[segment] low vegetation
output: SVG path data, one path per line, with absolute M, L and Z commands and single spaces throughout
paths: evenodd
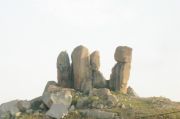
M 126 95 L 119 93 L 114 93 L 118 98 L 118 104 L 111 107 L 101 109 L 99 110 L 106 111 L 116 113 L 119 117 L 124 116 L 122 117 L 127 117 L 127 119 L 180 119 L 180 104 L 172 101 L 166 98 L 162 97 L 157 97 L 143 98 L 132 96 Z M 72 111 L 67 115 L 63 118 L 66 119 L 92 119 L 92 118 L 81 115 L 81 114 L 77 109 L 73 111 Z M 37 114 L 33 113 L 35 114 L 23 114 L 17 119 L 49 119 L 42 113 Z M 102 102 L 102 99 L 95 96 L 93 96 L 88 98 L 88 104 L 93 103 L 91 102 L 97 101 Z M 77 100 L 85 96 L 83 95 L 79 95 L 79 97 L 77 96 L 74 97 L 72 103 L 75 104 L 77 103 Z

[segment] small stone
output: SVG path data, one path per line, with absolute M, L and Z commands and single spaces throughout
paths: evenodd
M 124 109 L 127 107 L 123 104 L 121 104 L 121 108 Z
M 34 112 L 33 111 L 32 109 L 28 109 L 27 111 L 26 109 L 26 113 L 30 114 Z
M 127 89 L 127 94 L 131 96 L 138 97 L 139 97 L 135 91 L 134 90 L 134 89 L 129 86 Z
M 69 110 L 70 111 L 74 111 L 75 110 L 75 106 L 73 105 L 72 105 Z
M 84 110 L 79 110 L 81 114 L 86 115 L 88 117 L 90 117 L 94 119 L 114 119 L 114 117 L 118 114 L 115 113 L 103 111 L 96 109 L 86 109 Z
M 83 97 L 79 99 L 78 100 L 76 106 L 76 108 L 80 109 L 88 107 L 89 101 L 88 97 Z
M 22 113 L 21 112 L 17 112 L 15 115 L 16 117 L 20 117 Z
M 102 104 L 98 104 L 97 107 L 99 109 L 103 109 L 104 107 L 104 105 Z
M 19 112 L 19 110 L 17 106 L 18 100 L 14 100 L 6 103 L 1 104 L 0 107 L 0 113 L 2 114 L 3 113 L 10 112 L 11 115 L 14 115 Z
M 113 106 L 115 106 L 118 102 L 118 100 L 116 96 L 112 94 L 110 95 L 108 95 L 108 99 L 107 100 L 109 103 L 110 104 Z

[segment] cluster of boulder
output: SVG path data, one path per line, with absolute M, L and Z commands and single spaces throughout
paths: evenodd
M 118 97 L 112 94 L 110 90 L 120 92 L 125 94 L 128 93 L 135 97 L 136 95 L 132 88 L 127 88 L 127 83 L 129 79 L 130 71 L 130 67 L 132 55 L 132 49 L 126 46 L 121 46 L 117 47 L 115 53 L 114 58 L 117 62 L 113 68 L 110 80 L 106 80 L 103 75 L 99 70 L 100 66 L 100 55 L 98 51 L 94 51 L 94 52 L 90 54 L 87 48 L 83 46 L 78 46 L 72 51 L 71 58 L 72 62 L 70 62 L 70 59 L 66 51 L 62 51 L 59 55 L 57 59 L 57 78 L 58 82 L 53 81 L 49 81 L 46 86 L 42 95 L 41 96 L 30 101 L 17 100 L 2 104 L 0 107 L 0 119 L 4 119 L 8 115 L 10 119 L 23 113 L 27 113 L 29 114 L 37 112 L 41 112 L 45 113 L 47 119 L 52 118 L 58 119 L 62 118 L 68 114 L 68 113 L 77 109 L 84 115 L 91 115 L 97 118 L 101 118 L 105 119 L 113 118 L 117 115 L 114 113 L 107 112 L 97 109 L 103 109 L 112 107 L 118 105 Z
M 75 90 L 82 91 L 87 94 L 92 88 L 109 88 L 114 91 L 119 91 L 123 93 L 127 93 L 127 85 L 129 78 L 131 65 L 132 53 L 132 48 L 125 46 L 121 46 L 117 47 L 114 56 L 114 58 L 117 62 L 115 66 L 113 67 L 111 77 L 109 81 L 105 79 L 101 72 L 99 71 L 100 65 L 100 55 L 98 51 L 94 51 L 93 53 L 89 54 L 89 52 L 87 48 L 83 46 L 77 46 L 73 51 L 71 55 L 72 62 L 71 64 L 67 52 L 64 51 L 59 54 L 57 61 L 58 82 L 59 85 L 64 88 L 74 88 Z

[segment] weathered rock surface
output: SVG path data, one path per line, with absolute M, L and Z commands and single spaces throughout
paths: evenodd
M 129 86 L 127 89 L 127 94 L 131 96 L 139 97 L 137 93 L 135 92 L 133 88 Z
M 114 58 L 116 61 L 121 63 L 122 62 L 129 62 L 130 64 L 132 57 L 132 48 L 125 46 L 119 46 L 118 48 L 117 46 L 114 56 Z
M 92 87 L 91 73 L 90 66 L 90 62 L 89 53 L 88 49 L 83 46 L 80 46 L 76 47 L 73 51 L 71 56 L 72 60 L 73 74 L 74 83 L 74 87 L 76 90 L 85 91 L 83 92 L 88 92 Z
M 99 70 L 100 66 L 100 56 L 99 51 L 93 51 L 95 52 L 91 53 L 90 58 L 90 62 L 92 70 Z
M 71 69 L 70 64 L 69 57 L 67 53 L 67 52 L 64 51 L 60 53 L 57 59 L 57 73 L 58 83 L 61 87 L 68 88 L 72 87 L 71 73 Z
M 5 103 L 0 106 L 0 114 L 3 114 L 3 111 L 5 113 L 6 112 L 10 112 L 11 115 L 15 115 L 18 111 L 19 113 L 19 108 L 17 106 L 18 100 L 13 100 L 15 101 L 12 101 Z
M 108 95 L 107 99 L 108 105 L 115 106 L 118 102 L 118 100 L 116 96 L 112 94 L 111 94 L 109 95 Z
M 31 106 L 29 101 L 23 100 L 25 101 L 19 100 L 15 100 L 8 102 L 1 105 L 0 108 L 0 119 L 5 117 L 9 115 L 10 116 L 15 116 L 16 114 L 17 113 L 22 111 L 23 112 L 29 109 L 30 109 Z
M 25 112 L 27 110 L 31 108 L 31 103 L 29 101 L 25 100 L 21 100 L 17 102 L 17 106 L 20 111 L 21 112 Z
M 50 110 L 47 111 L 46 115 L 53 118 L 58 119 L 62 118 L 66 115 L 68 114 L 68 109 L 67 105 L 65 105 L 61 103 L 62 104 L 53 104 L 50 109 Z
M 127 84 L 129 79 L 130 71 L 131 66 L 130 63 L 118 63 L 113 67 L 112 72 L 109 83 L 110 88 L 115 91 L 119 91 L 123 93 L 127 93 Z
M 48 81 L 46 85 L 43 93 L 44 93 L 50 90 L 50 88 L 49 87 L 53 85 L 53 86 L 57 86 L 57 83 L 54 81 Z
M 103 111 L 95 109 L 90 109 L 88 110 L 80 110 L 80 114 L 81 113 L 87 117 L 95 119 L 114 119 L 117 114 L 115 113 Z
M 30 101 L 31 105 L 31 109 L 26 111 L 28 112 L 27 113 L 33 112 L 31 111 L 33 110 L 37 110 L 41 108 L 40 106 L 45 104 L 43 103 L 42 99 L 42 96 L 38 96 L 40 97 L 37 97 L 33 99 Z M 43 108 L 43 110 L 48 110 L 44 108 Z
M 71 93 L 72 89 L 58 87 L 57 85 L 48 85 L 49 84 L 48 82 L 47 86 L 48 84 L 47 90 L 46 88 L 42 96 L 42 100 L 46 106 L 50 108 L 52 104 L 63 104 L 67 106 L 67 107 L 70 106 L 72 100 L 72 96 Z
M 100 88 L 98 89 L 94 88 L 90 91 L 89 96 L 99 96 L 103 98 L 107 98 L 109 94 L 110 96 L 111 94 L 111 93 L 109 89 L 105 88 Z
M 94 51 L 90 56 L 90 61 L 92 73 L 92 86 L 95 88 L 106 88 L 107 87 L 106 80 L 103 75 L 99 70 L 100 66 L 100 56 L 98 51 Z
M 89 101 L 88 97 L 83 97 L 77 100 L 76 108 L 79 109 L 87 108 L 88 107 L 88 103 Z
M 47 116 L 54 118 L 59 119 L 66 115 L 68 112 L 68 110 L 71 104 L 72 100 L 72 93 L 74 90 L 72 89 L 59 87 L 58 85 L 53 82 L 48 82 L 43 94 L 42 97 L 41 96 L 43 102 L 49 109 L 46 113 Z
M 106 88 L 101 88 L 97 89 L 93 88 L 90 92 L 89 94 L 90 98 L 92 96 L 96 96 L 103 99 L 103 101 L 104 99 L 103 104 L 107 105 L 108 103 L 109 106 L 113 106 L 117 104 L 118 102 L 118 98 L 110 92 L 110 90 Z M 98 106 L 98 104 L 97 106 L 98 102 L 94 102 L 94 104 L 96 104 L 95 108 L 96 107 Z M 100 106 L 104 106 L 101 104 L 100 104 L 99 105 Z

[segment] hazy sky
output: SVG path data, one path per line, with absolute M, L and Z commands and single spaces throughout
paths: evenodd
M 180 0 L 0 0 L 0 55 L 0 103 L 15 99 L 31 99 L 41 95 L 47 82 L 48 81 L 52 80 L 56 81 L 56 59 L 61 50 L 66 50 L 70 54 L 75 47 L 81 44 L 89 48 L 89 51 L 99 50 L 101 57 L 101 70 L 108 80 L 112 68 L 115 63 L 113 56 L 116 47 L 120 45 L 127 45 L 133 48 L 133 57 L 131 74 L 129 83 L 140 96 L 165 96 L 173 100 L 180 101 L 180 31 Z

